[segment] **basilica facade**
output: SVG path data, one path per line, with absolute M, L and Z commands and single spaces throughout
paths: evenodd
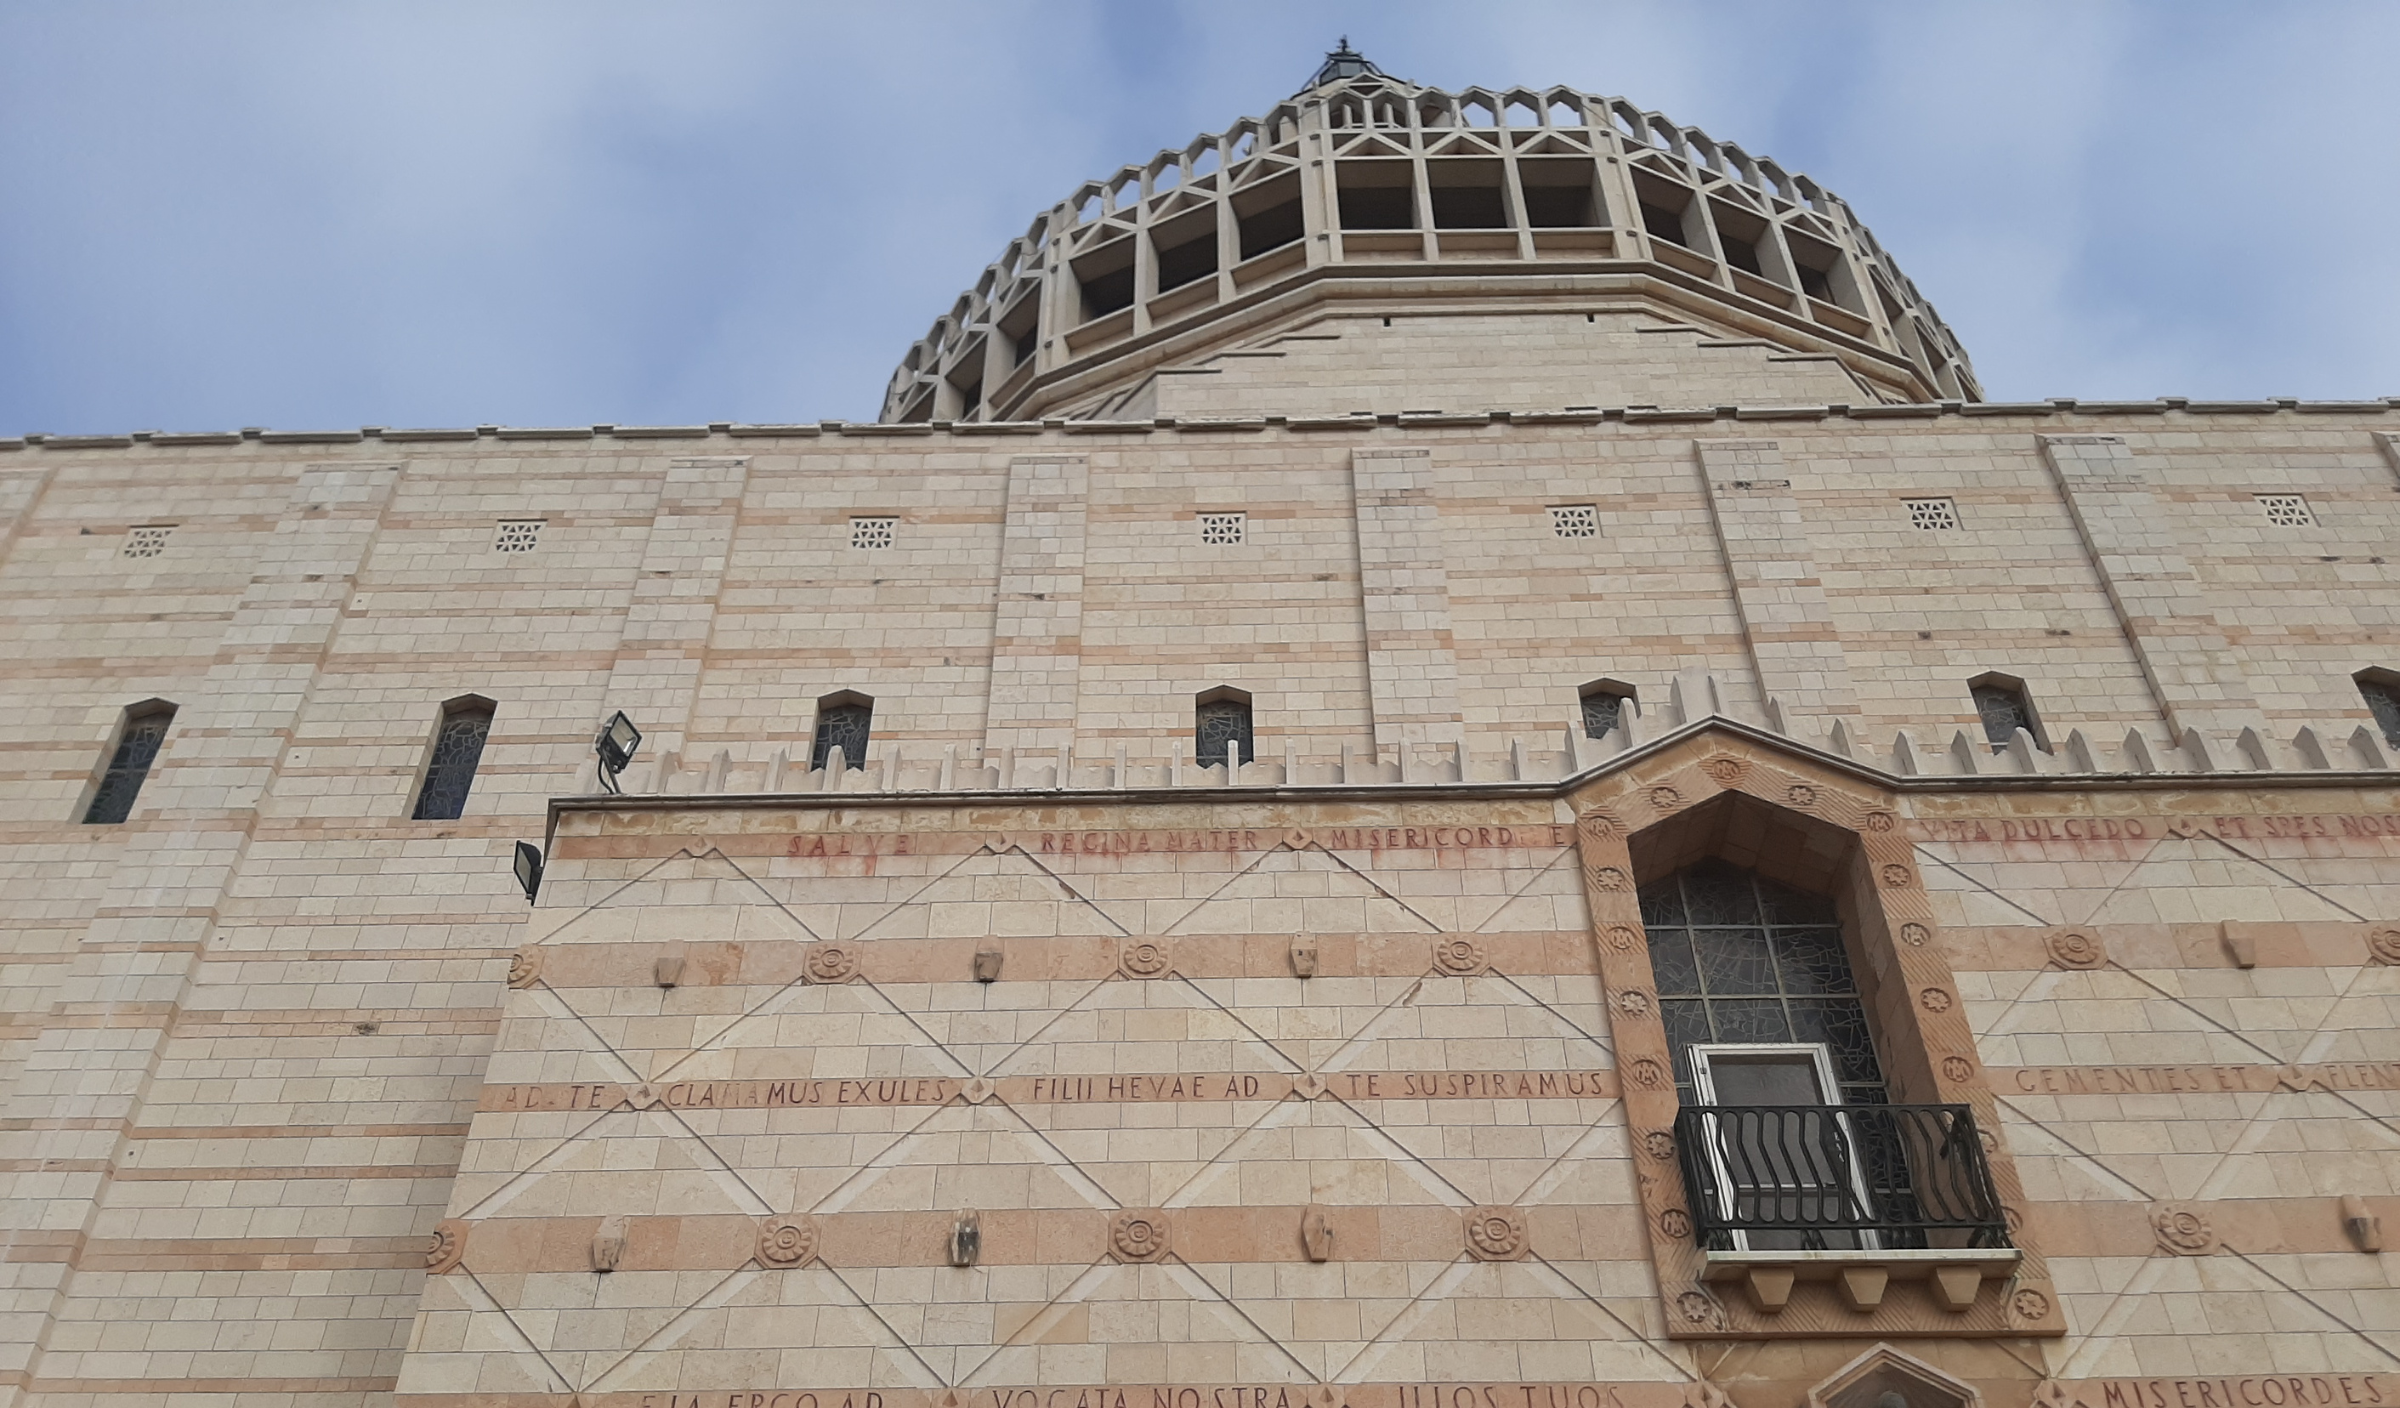
M 34 1408 L 2022 1408 L 2381 1408 L 2400 1390 L 2400 574 L 2400 402 L 1986 402 L 1962 345 L 1849 205 L 1805 177 L 1631 103 L 1562 89 L 1443 92 L 1384 74 L 1345 46 L 1289 101 L 1086 186 L 1038 216 L 904 357 L 876 422 L 159 433 L 0 440 L 0 620 L 11 664 L 0 780 L 5 1402 Z

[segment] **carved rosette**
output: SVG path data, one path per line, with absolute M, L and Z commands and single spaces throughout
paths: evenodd
M 1927 925 L 1912 921 L 1900 925 L 1899 936 L 1901 943 L 1911 947 L 1922 947 L 1929 943 L 1931 938 L 1931 930 Z
M 1479 1206 L 1468 1210 L 1464 1215 L 1467 1250 L 1475 1259 L 1483 1261 L 1515 1260 L 1524 1257 L 1528 1246 L 1528 1236 L 1524 1217 L 1517 1208 L 1503 1206 Z
M 430 1237 L 425 1256 L 425 1265 L 428 1273 L 434 1275 L 444 1274 L 458 1267 L 462 1261 L 470 1224 L 462 1220 L 451 1219 L 439 1222 Z
M 1433 963 L 1438 970 L 1451 976 L 1472 976 L 1481 974 L 1488 969 L 1488 959 L 1481 947 L 1464 935 L 1454 935 L 1436 942 L 1433 949 Z
M 761 1222 L 755 1257 L 766 1267 L 793 1268 L 806 1265 L 817 1256 L 820 1244 L 820 1229 L 813 1218 L 803 1215 L 768 1217 Z
M 2400 965 L 2400 928 L 2386 928 L 2373 929 L 2368 936 L 2368 945 L 2371 957 L 2377 962 L 2388 965 Z
M 1126 1209 L 1115 1214 L 1111 1222 L 1109 1238 L 1110 1249 L 1122 1261 L 1142 1263 L 1156 1262 L 1167 1254 L 1169 1247 L 1169 1229 L 1164 1211 L 1156 1209 Z
M 1685 1325 L 1697 1328 L 1721 1328 L 1724 1322 L 1723 1311 L 1718 1302 L 1705 1291 L 1696 1287 L 1675 1296 L 1674 1304 L 1677 1316 Z
M 2084 970 L 2100 967 L 2106 960 L 2106 954 L 2098 937 L 2088 931 L 2077 929 L 2066 929 L 2052 932 L 2045 938 L 2045 948 L 2051 960 L 2066 969 Z
M 1644 1151 L 1651 1159 L 1663 1163 L 1672 1163 L 1676 1157 L 1676 1147 L 1672 1133 L 1663 1129 L 1654 1129 L 1643 1134 L 1641 1144 Z
M 1683 799 L 1678 789 L 1670 785 L 1661 784 L 1650 788 L 1647 793 L 1647 799 L 1654 808 L 1661 810 L 1670 810 L 1680 805 Z
M 523 948 L 514 952 L 511 956 L 506 982 L 510 989 L 525 989 L 533 987 L 541 978 L 543 953 L 537 948 Z
M 2010 1312 L 2018 1321 L 2029 1323 L 2041 1321 L 2050 1315 L 2052 1304 L 2048 1296 L 2039 1289 L 2025 1287 L 2016 1291 L 2010 1301 Z
M 2217 1244 L 2216 1236 L 2206 1218 L 2195 1209 L 2169 1205 L 2158 1208 L 2153 1214 L 2151 1222 L 2159 1246 L 2170 1253 L 2191 1256 L 2204 1255 L 2214 1250 Z
M 837 984 L 847 982 L 858 973 L 859 957 L 856 949 L 846 944 L 820 943 L 809 948 L 805 964 L 805 976 L 811 984 Z
M 1906 864 L 1894 862 L 1883 865 L 1879 872 L 1881 883 L 1887 888 L 1899 889 L 1909 886 L 1913 880 L 1913 873 Z
M 1920 1005 L 1927 1012 L 1937 1014 L 1944 1013 L 1950 1010 L 1954 1004 L 1954 998 L 1947 990 L 1937 987 L 1927 987 L 1921 991 L 1919 998 Z
M 1123 947 L 1120 960 L 1120 970 L 1127 976 L 1133 978 L 1154 978 L 1167 973 L 1171 959 L 1167 941 L 1162 938 L 1129 940 Z
M 1633 1020 L 1645 1020 L 1653 1016 L 1656 1010 L 1654 1001 L 1650 993 L 1643 989 L 1633 988 L 1618 992 L 1613 999 L 1613 1006 L 1621 1016 Z
M 1789 805 L 1801 809 L 1812 809 L 1820 799 L 1816 788 L 1806 783 L 1794 783 L 1787 789 L 1786 798 Z
M 1603 892 L 1619 893 L 1632 889 L 1631 879 L 1623 869 L 1612 866 L 1595 866 L 1587 870 L 1587 877 L 1592 887 Z

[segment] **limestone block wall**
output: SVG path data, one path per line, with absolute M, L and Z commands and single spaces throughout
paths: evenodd
M 448 1208 L 501 1021 L 526 909 L 506 871 L 513 842 L 542 837 L 549 798 L 592 791 L 591 734 L 619 706 L 650 732 L 634 784 L 673 754 L 677 793 L 717 784 L 796 791 L 816 700 L 844 688 L 876 699 L 875 766 L 930 789 L 946 759 L 986 787 L 990 677 L 1015 462 L 1080 456 L 1089 476 L 1072 756 L 1083 782 L 1107 775 L 1117 751 L 1162 785 L 1190 742 L 1192 694 L 1225 683 L 1254 694 L 1264 781 L 1279 781 L 1286 743 L 1309 780 L 1400 776 L 1372 754 L 1379 725 L 1354 497 L 1360 452 L 1421 452 L 1473 781 L 1508 782 L 1514 739 L 1556 771 L 1620 756 L 1563 740 L 1580 683 L 1607 675 L 1636 684 L 1656 736 L 1677 680 L 1710 679 L 1722 712 L 1762 721 L 1770 697 L 1702 482 L 1700 441 L 1773 442 L 1801 545 L 1856 699 L 1857 759 L 1898 778 L 1897 730 L 1937 758 L 1956 729 L 1977 736 L 1964 682 L 1990 668 L 2024 677 L 2061 752 L 2016 775 L 2133 773 L 2116 740 L 2140 730 L 2165 757 L 2150 785 L 2215 789 L 2185 818 L 2216 840 L 2146 830 L 2140 859 L 2006 830 L 2046 813 L 1941 760 L 1918 779 L 1982 796 L 1983 837 L 1923 831 L 1925 881 L 1963 937 L 1955 962 L 1997 1080 L 2031 1080 L 2019 1156 L 2107 1253 L 2055 1273 L 2071 1325 L 2115 1328 L 2069 1377 L 2096 1382 L 2222 1362 L 2174 1316 L 2291 1306 L 2266 1272 L 2338 1321 L 2298 1331 L 2364 1355 L 2388 1294 L 2310 1204 L 2218 1236 L 2233 1255 L 2158 1260 L 2151 1202 L 2227 1197 L 2262 1180 L 2254 1154 L 2314 1150 L 2312 1199 L 2339 1173 L 2368 1197 L 2381 1153 L 2387 1000 L 2360 936 L 2390 922 L 2388 837 L 2326 818 L 2389 818 L 2386 789 L 2334 808 L 2279 800 L 2303 724 L 2334 745 L 2326 770 L 2368 767 L 2344 740 L 2371 721 L 2350 676 L 2390 659 L 2395 475 L 2387 408 L 2263 405 L 1626 411 L 1090 426 L 753 428 L 0 441 L 0 636 L 8 653 L 0 764 L 0 1142 L 7 1186 L 4 1392 L 47 1400 L 154 1395 L 364 1404 L 393 1391 L 421 1286 L 423 1241 Z M 2183 558 L 2182 599 L 2214 625 L 2275 767 L 2259 777 L 2225 724 L 2203 724 L 2215 774 L 2170 755 L 2166 699 L 2043 450 L 2045 436 L 2112 437 L 2144 476 L 2155 534 Z M 499 705 L 464 818 L 407 821 L 443 701 L 474 693 Z M 131 822 L 77 823 L 125 706 L 154 697 L 179 711 Z M 2141 1030 L 2233 1086 L 2120 1088 L 2086 1069 L 2137 1065 Z M 2034 936 L 2090 924 L 2115 967 L 2049 972 Z M 2257 921 L 2255 969 L 2223 967 L 2210 924 Z M 1251 515 L 1239 549 L 1203 548 L 1193 522 L 1203 509 Z M 1905 499 L 1952 499 L 1956 529 L 1912 528 Z M 1827 716 L 1794 711 L 1790 738 L 1835 759 Z M 896 517 L 891 548 L 852 548 L 853 516 Z M 2256 496 L 2296 492 L 2315 524 L 2270 523 Z M 1585 503 L 1598 532 L 1560 538 L 1549 509 Z M 496 552 L 499 524 L 539 521 L 532 552 Z M 130 529 L 173 527 L 158 556 L 126 557 Z M 2217 828 L 2243 811 L 2333 831 Z M 2073 729 L 2099 747 L 2094 768 L 2067 767 Z M 2221 1175 L 2178 1160 L 2202 1144 L 2228 1160 Z M 1912 799 L 1927 827 L 1967 815 Z M 853 856 L 844 883 L 891 860 Z

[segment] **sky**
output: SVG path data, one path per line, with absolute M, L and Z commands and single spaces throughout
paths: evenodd
M 695 0 L 682 3 L 0 0 L 0 433 L 873 419 L 892 365 L 1032 218 L 1082 183 L 1266 109 L 1296 89 L 1343 34 L 1390 74 L 1441 87 L 1563 84 L 1632 100 L 1813 177 L 1848 200 L 1964 341 L 1991 400 L 2400 396 L 2400 0 L 2121 3 L 1537 0 L 1211 0 L 828 4 Z

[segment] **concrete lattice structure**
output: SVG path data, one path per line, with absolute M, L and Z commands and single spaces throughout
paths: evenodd
M 12 662 L 1 789 L 8 1403 L 570 1408 L 1876 1408 L 2374 1405 L 2400 1395 L 2400 1279 L 2381 1227 L 2400 1215 L 2400 642 L 2388 545 L 2400 536 L 2400 403 L 1983 403 L 1951 337 L 1838 201 L 1732 148 L 1571 93 L 1438 95 L 1344 55 L 1270 117 L 1153 162 L 1093 221 L 1055 212 L 911 355 L 881 422 L 0 439 L 0 594 Z M 1327 216 L 1351 160 L 1407 165 L 1420 224 L 1361 244 Z M 1246 190 L 1288 178 L 1301 192 L 1299 251 L 1237 258 Z M 1443 227 L 1441 161 L 1483 162 L 1506 225 Z M 1078 258 L 1127 239 L 1133 304 L 1080 321 Z M 1762 1184 L 1732 1108 L 1799 1121 L 1801 1162 Z M 1161 229 L 1214 220 L 1214 277 L 1160 290 Z M 1667 178 L 1693 183 L 1685 245 L 1651 238 L 1632 195 Z M 647 734 L 617 796 L 602 791 L 592 737 L 620 709 Z M 1860 1214 L 1811 1250 L 1760 1209 L 1795 1199 Z M 1025 371 L 988 361 L 1021 296 L 1042 311 Z M 1776 279 L 1812 229 L 1830 303 Z M 520 840 L 548 855 L 531 917 L 508 867 Z M 1807 1069 L 1815 1098 L 1729 1096 Z M 1765 273 L 1723 261 L 1726 211 Z

